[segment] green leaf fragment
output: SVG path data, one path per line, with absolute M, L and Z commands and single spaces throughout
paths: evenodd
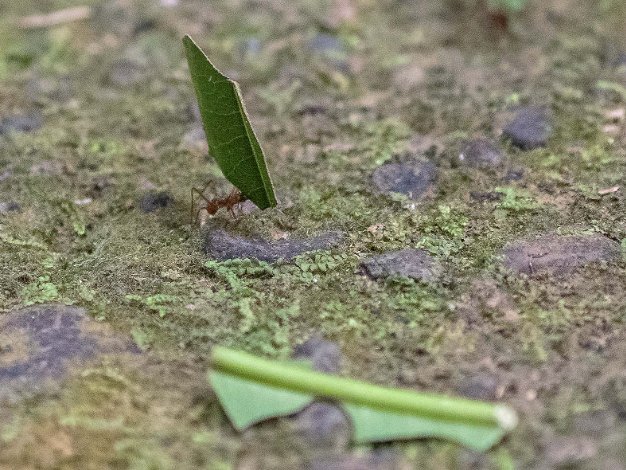
M 210 374 L 210 381 L 227 414 L 238 430 L 267 418 L 288 415 L 301 409 L 317 397 L 336 400 L 341 403 L 353 422 L 353 441 L 363 443 L 425 437 L 437 437 L 451 440 L 478 451 L 485 451 L 498 442 L 505 434 L 516 426 L 517 420 L 515 412 L 506 406 L 471 400 L 383 387 L 360 381 L 338 377 L 314 371 L 301 365 L 271 361 L 248 354 L 216 346 L 212 354 L 213 370 Z
M 227 415 L 237 430 L 242 430 L 251 425 L 272 417 L 285 416 L 292 414 L 304 408 L 314 400 L 314 395 L 301 393 L 262 384 L 217 371 L 212 371 L 209 375 L 209 380 Z
M 185 36 L 183 41 L 190 70 L 211 155 L 215 158 L 226 179 L 239 189 L 241 193 L 261 209 L 277 206 L 271 180 L 266 166 L 264 154 L 248 118 L 238 84 L 225 76 L 213 66 L 204 53 L 189 36 Z
M 353 438 L 356 443 L 376 442 L 423 437 L 433 437 L 451 440 L 479 451 L 487 450 L 497 443 L 504 436 L 505 431 L 497 426 L 476 424 L 468 422 L 450 421 L 377 410 L 369 407 L 347 404 L 343 406 L 353 423 Z

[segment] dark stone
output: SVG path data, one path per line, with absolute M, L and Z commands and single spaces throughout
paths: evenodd
M 504 196 L 504 194 L 499 192 L 485 192 L 472 191 L 470 194 L 470 198 L 475 201 L 482 202 L 493 202 L 500 201 Z
M 146 32 L 148 32 L 157 28 L 158 24 L 156 20 L 151 18 L 140 19 L 133 27 L 133 35 L 136 36 Z
M 139 63 L 130 59 L 121 59 L 113 64 L 110 69 L 108 79 L 111 84 L 121 88 L 133 86 L 143 81 L 146 77 L 146 67 Z
M 510 123 L 503 129 L 503 135 L 506 139 L 510 140 L 513 145 L 523 150 L 529 150 L 545 146 L 552 134 L 552 125 L 550 116 L 547 108 L 543 107 L 530 106 L 521 108 Z
M 347 59 L 348 53 L 342 40 L 336 36 L 326 33 L 320 33 L 309 40 L 306 45 L 313 53 L 323 58 L 330 65 L 341 72 L 347 74 L 351 73 L 351 68 L 348 60 Z
M 7 214 L 11 212 L 18 212 L 21 210 L 21 206 L 17 203 L 13 201 L 9 201 L 7 202 L 0 202 L 0 214 L 2 215 Z
M 139 207 L 142 212 L 146 213 L 150 213 L 169 206 L 174 200 L 172 196 L 167 192 L 163 191 L 157 192 L 150 191 L 142 196 L 139 200 Z
M 7 134 L 11 132 L 32 132 L 42 127 L 43 121 L 41 114 L 33 112 L 33 113 L 14 115 L 0 119 L 0 135 Z
M 481 400 L 495 400 L 497 397 L 498 381 L 493 375 L 485 374 L 480 374 L 465 378 L 460 384 L 457 391 L 462 395 L 469 398 Z
M 297 430 L 307 441 L 312 447 L 340 450 L 346 448 L 350 440 L 351 431 L 349 421 L 341 408 L 334 404 L 327 402 L 315 402 L 294 416 L 294 422 Z M 324 340 L 320 335 L 315 335 L 303 343 L 295 347 L 292 355 L 293 359 L 301 359 L 311 361 L 313 369 L 327 373 L 338 373 L 341 366 L 341 350 L 338 344 Z
M 311 447 L 338 450 L 342 450 L 346 449 L 350 441 L 351 435 L 351 430 L 350 421 L 339 406 L 328 402 L 314 402 L 303 410 L 296 414 L 293 421 L 297 431 L 307 442 Z
M 46 390 L 58 383 L 66 376 L 72 365 L 82 365 L 106 354 L 139 353 L 138 348 L 129 339 L 117 336 L 104 325 L 92 320 L 86 313 L 84 309 L 61 305 L 39 305 L 23 309 L 11 311 L 0 316 L 0 400 L 11 400 L 30 394 Z
M 343 233 L 334 231 L 324 233 L 315 237 L 300 239 L 281 240 L 273 242 L 258 238 L 247 238 L 231 234 L 221 228 L 213 229 L 209 228 L 206 232 L 204 242 L 204 251 L 213 258 L 219 260 L 250 258 L 268 262 L 274 262 L 281 259 L 290 260 L 301 254 L 308 252 L 328 249 L 337 245 L 345 238 Z
M 346 53 L 345 48 L 340 38 L 330 34 L 325 33 L 321 33 L 316 35 L 307 42 L 307 45 L 312 51 L 326 55 L 333 56 L 342 55 Z
M 0 171 L 0 182 L 1 182 L 10 178 L 13 174 L 13 173 L 10 169 L 7 169 Z
M 484 169 L 497 167 L 501 165 L 503 160 L 503 155 L 500 149 L 492 142 L 486 139 L 476 139 L 469 142 L 464 146 L 459 155 L 459 161 L 472 167 Z
M 503 179 L 503 180 L 507 182 L 514 181 L 518 181 L 522 179 L 524 175 L 524 171 L 525 172 L 523 168 L 515 168 L 517 169 L 512 169 L 508 170 Z
M 583 436 L 555 436 L 545 443 L 544 457 L 547 464 L 544 468 L 567 468 L 588 460 L 596 456 L 598 452 L 597 444 L 590 438 Z
M 578 435 L 583 434 L 589 435 L 594 437 L 614 430 L 618 420 L 617 414 L 612 410 L 593 410 L 591 411 L 583 412 L 575 415 L 572 419 L 572 431 Z
M 585 236 L 563 236 L 552 234 L 546 234 L 533 239 L 518 240 L 504 247 L 504 265 L 514 272 L 533 276 L 543 274 L 558 276 L 569 274 L 577 268 L 596 261 L 608 261 L 620 258 L 621 254 L 620 244 L 602 235 L 597 234 Z
M 387 450 L 369 452 L 365 454 L 356 453 L 352 454 L 351 453 L 332 456 L 315 458 L 306 465 L 304 469 L 311 470 L 398 470 L 412 468 L 405 459 L 393 451 Z
M 296 359 L 307 359 L 312 361 L 312 365 L 315 370 L 328 373 L 335 373 L 339 372 L 341 365 L 341 351 L 339 345 L 333 342 L 327 341 L 318 335 L 315 335 L 303 343 L 295 346 L 292 357 Z
M 432 190 L 437 177 L 437 167 L 432 163 L 426 160 L 416 160 L 412 162 L 396 163 L 386 163 L 377 168 L 372 175 L 372 180 L 377 190 L 384 193 L 399 193 L 407 195 L 410 199 L 417 200 L 424 196 Z
M 383 278 L 393 276 L 401 276 L 423 281 L 428 282 L 436 280 L 442 273 L 442 268 L 439 263 L 435 260 L 424 250 L 407 248 L 402 250 L 386 253 L 368 258 L 362 261 L 361 266 L 364 272 L 373 279 Z

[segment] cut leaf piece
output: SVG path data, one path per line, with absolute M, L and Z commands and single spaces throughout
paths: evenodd
M 183 40 L 190 72 L 197 99 L 210 153 L 216 160 L 226 179 L 239 189 L 241 193 L 261 209 L 276 206 L 276 200 L 262 149 L 256 137 L 247 115 L 238 84 L 225 76 L 213 66 L 205 54 L 188 35 Z
M 251 425 L 272 417 L 290 415 L 304 408 L 314 400 L 314 396 L 267 385 L 212 370 L 209 374 L 209 380 L 225 411 L 235 428 L 242 430 Z
M 356 443 L 365 443 L 424 437 L 434 437 L 452 440 L 479 451 L 487 450 L 500 441 L 506 432 L 501 427 L 454 421 L 440 420 L 424 417 L 411 416 L 385 411 L 381 411 L 368 407 L 346 404 L 344 407 L 353 424 L 353 438 Z
M 238 429 L 266 418 L 291 414 L 310 403 L 316 397 L 335 399 L 344 406 L 354 425 L 354 441 L 363 443 L 430 436 L 449 439 L 479 451 L 484 451 L 496 443 L 517 424 L 517 416 L 513 410 L 503 405 L 496 405 L 479 401 L 387 388 L 364 382 L 330 375 L 313 371 L 298 364 L 277 362 L 261 358 L 245 353 L 217 346 L 212 351 L 213 370 L 210 374 L 210 380 L 227 413 Z

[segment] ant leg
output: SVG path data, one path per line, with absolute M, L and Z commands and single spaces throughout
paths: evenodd
M 204 207 L 200 207 L 196 212 L 193 222 L 195 224 L 197 221 L 201 212 L 207 209 Z
M 199 213 L 202 208 L 195 213 L 195 218 L 193 214 L 194 210 L 194 193 L 197 193 L 206 203 L 210 202 L 209 199 L 204 196 L 204 193 L 208 187 L 212 185 L 214 181 L 209 181 L 203 188 L 202 190 L 197 189 L 199 188 L 192 187 L 190 193 L 190 200 L 191 198 L 190 205 L 191 205 L 190 212 L 190 225 L 193 226 L 198 218 Z

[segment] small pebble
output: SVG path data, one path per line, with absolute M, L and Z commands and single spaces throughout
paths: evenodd
M 503 155 L 499 148 L 492 142 L 486 139 L 476 139 L 467 143 L 463 148 L 459 155 L 459 161 L 472 167 L 484 169 L 497 167 L 501 165 L 503 160 Z
M 307 45 L 312 51 L 326 55 L 333 56 L 342 55 L 346 53 L 345 48 L 341 40 L 337 37 L 333 35 L 325 33 L 321 33 L 316 35 L 307 42 Z
M 414 200 L 417 200 L 427 195 L 432 190 L 437 177 L 437 167 L 431 162 L 424 160 L 415 160 L 417 161 L 402 163 L 386 163 L 377 168 L 372 175 L 372 180 L 375 187 L 379 192 L 390 194 L 391 193 L 398 193 L 403 194 Z
M 525 172 L 523 168 L 514 168 L 516 169 L 512 169 L 508 170 L 503 179 L 506 182 L 517 181 L 521 180 L 524 176 Z
M 332 456 L 314 458 L 304 468 L 307 470 L 409 470 L 415 468 L 396 452 L 384 449 L 371 451 L 364 453 L 349 453 Z
M 150 213 L 167 207 L 172 204 L 174 200 L 170 193 L 164 191 L 158 192 L 150 191 L 142 196 L 139 200 L 139 207 L 142 212 L 146 213 Z
M 498 383 L 497 379 L 493 375 L 485 374 L 478 374 L 464 379 L 458 387 L 458 392 L 462 395 L 469 398 L 480 400 L 495 400 L 497 397 Z
M 0 119 L 0 135 L 7 134 L 11 132 L 31 132 L 37 130 L 43 126 L 43 119 L 40 113 L 30 113 L 28 114 L 22 114 L 10 116 Z
M 553 436 L 545 445 L 545 458 L 550 465 L 544 468 L 570 468 L 576 464 L 592 458 L 597 455 L 598 451 L 597 444 L 590 438 L 583 436 Z
M 523 150 L 530 150 L 545 146 L 552 134 L 552 123 L 547 107 L 528 106 L 520 109 L 510 123 L 503 129 L 503 137 L 511 141 L 513 145 Z
M 497 192 L 485 192 L 472 191 L 470 194 L 470 198 L 475 201 L 482 202 L 493 202 L 500 201 L 504 197 L 503 193 Z
M 21 210 L 21 206 L 17 203 L 13 201 L 9 201 L 7 202 L 0 202 L 0 215 L 4 215 L 9 213 L 12 212 L 18 212 Z
M 295 359 L 307 359 L 311 361 L 314 369 L 322 372 L 331 373 L 335 373 L 339 372 L 341 365 L 341 350 L 338 344 L 330 341 L 326 341 L 320 335 L 314 335 L 305 342 L 295 346 L 292 357 Z
M 434 258 L 425 251 L 420 249 L 408 249 L 401 250 L 373 256 L 362 261 L 361 266 L 366 275 L 374 279 L 384 278 L 394 276 L 402 276 L 426 282 L 431 282 L 439 278 L 442 273 L 442 267 Z

